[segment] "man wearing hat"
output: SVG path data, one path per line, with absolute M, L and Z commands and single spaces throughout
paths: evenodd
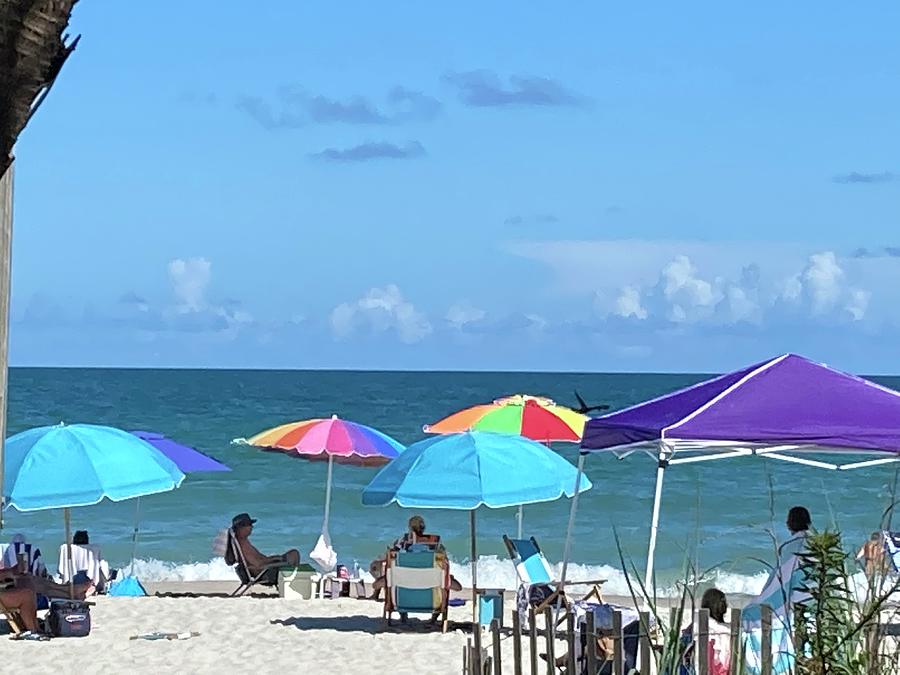
M 298 566 L 300 561 L 300 554 L 298 550 L 292 549 L 281 555 L 273 556 L 266 556 L 253 546 L 249 539 L 256 519 L 252 519 L 248 513 L 241 513 L 232 518 L 232 528 L 245 560 L 250 574 L 254 576 L 267 569 L 264 579 L 271 584 L 276 584 L 278 580 L 278 568 L 272 566 L 280 563 L 286 566 Z

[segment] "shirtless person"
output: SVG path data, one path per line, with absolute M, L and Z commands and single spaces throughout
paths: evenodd
M 296 549 L 292 549 L 280 555 L 272 556 L 266 556 L 253 546 L 249 539 L 256 519 L 252 519 L 247 513 L 240 513 L 232 519 L 232 528 L 248 568 L 248 572 L 251 576 L 255 576 L 266 570 L 264 578 L 265 582 L 273 585 L 278 583 L 278 566 L 298 566 L 300 562 L 300 554 Z

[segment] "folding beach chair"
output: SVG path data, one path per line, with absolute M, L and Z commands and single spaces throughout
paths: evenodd
M 0 597 L 0 612 L 5 618 L 12 632 L 17 635 L 24 632 L 24 624 L 18 610 L 6 607 L 2 601 L 2 597 Z M 14 583 L 9 583 L 0 585 L 0 592 L 7 590 L 14 587 Z
M 448 605 L 450 585 L 449 567 L 444 552 L 423 550 L 421 551 L 390 551 L 387 556 L 385 573 L 386 593 L 383 616 L 388 626 L 391 626 L 391 616 L 394 611 L 400 613 L 402 622 L 408 613 L 429 613 L 434 617 L 440 615 L 442 622 L 442 631 L 446 633 L 448 622 Z
M 272 586 L 277 585 L 265 576 L 272 568 L 280 568 L 285 566 L 283 562 L 271 563 L 267 565 L 256 575 L 251 575 L 244 556 L 233 530 L 230 527 L 227 531 L 227 549 L 225 555 L 226 564 L 233 565 L 241 584 L 229 597 L 239 597 L 243 595 L 254 585 Z
M 586 602 L 593 597 L 599 603 L 604 603 L 600 586 L 605 583 L 606 579 L 586 580 L 566 580 L 565 586 L 591 586 L 591 591 L 577 599 L 569 598 L 562 584 L 556 580 L 552 569 L 534 537 L 527 539 L 512 539 L 504 535 L 503 540 L 514 564 L 518 580 L 517 603 L 521 618 L 527 623 L 527 608 L 533 606 L 536 614 L 542 612 L 545 608 L 559 604 L 569 610 L 573 601 Z

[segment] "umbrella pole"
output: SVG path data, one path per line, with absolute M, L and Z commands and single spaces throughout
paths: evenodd
M 327 535 L 329 522 L 332 485 L 333 455 L 329 454 L 326 485 L 325 508 L 322 529 L 322 533 Z
M 580 490 L 581 481 L 583 474 L 585 458 L 585 454 L 579 454 L 579 458 L 577 466 L 576 479 L 574 493 L 571 501 L 569 518 L 567 526 L 561 575 L 561 587 L 564 588 L 567 577 L 568 566 L 571 549 L 571 544 Z
M 517 519 L 518 523 L 517 528 L 517 537 L 520 541 L 523 536 L 523 520 L 524 514 L 523 509 L 523 505 L 519 505 L 517 515 Z
M 70 511 L 67 506 L 64 510 L 65 537 L 66 545 L 66 569 L 69 580 L 69 585 L 70 599 L 74 599 L 74 579 L 72 553 L 72 544 L 70 522 Z
M 471 553 L 472 579 L 472 603 L 473 631 L 478 630 L 477 582 L 477 555 L 476 532 L 476 513 L 474 508 L 470 512 Z
M 136 499 L 136 506 L 135 523 L 133 533 L 133 540 L 131 564 L 129 576 L 134 576 L 134 571 L 138 538 L 140 517 L 140 495 Z
M 656 543 L 660 513 L 662 490 L 665 470 L 668 465 L 668 452 L 662 443 L 660 447 L 653 508 L 651 522 L 651 527 L 644 584 L 645 593 L 655 596 L 655 589 L 653 585 Z

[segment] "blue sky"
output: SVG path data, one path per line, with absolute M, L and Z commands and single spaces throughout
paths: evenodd
M 51 94 L 18 143 L 11 358 L 14 364 L 234 367 L 308 367 L 718 371 L 790 350 L 866 373 L 898 373 L 900 134 L 900 7 L 893 3 L 691 3 L 524 5 L 517 3 L 430 5 L 351 3 L 183 3 L 174 14 L 171 4 L 86 2 L 77 5 L 71 29 L 84 35 Z

